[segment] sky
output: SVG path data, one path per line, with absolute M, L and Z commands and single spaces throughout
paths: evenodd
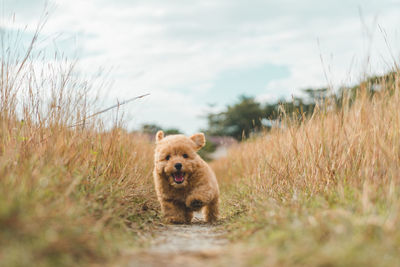
M 240 95 L 254 96 L 260 102 L 269 102 L 301 95 L 302 89 L 329 86 L 335 87 L 357 83 L 365 74 L 381 74 L 389 71 L 400 54 L 400 0 L 305 0 L 301 1 L 233 0 L 204 0 L 200 1 L 154 0 L 139 1 L 131 0 L 49 0 L 47 6 L 50 16 L 41 33 L 46 37 L 46 46 L 53 46 L 70 57 L 79 59 L 78 67 L 80 72 L 90 75 L 103 68 L 112 82 L 104 100 L 104 107 L 149 92 L 148 97 L 124 106 L 127 128 L 138 129 L 144 123 L 155 123 L 165 128 L 178 128 L 188 135 L 207 127 L 205 116 L 207 112 L 222 110 L 226 105 L 235 103 Z M 45 5 L 44 0 L 0 0 L 0 28 L 9 31 L 23 30 L 28 35 L 33 32 Z

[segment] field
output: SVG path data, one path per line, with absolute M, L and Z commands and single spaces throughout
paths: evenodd
M 381 90 L 372 96 L 368 91 L 370 84 L 361 84 L 361 88 L 352 104 L 346 103 L 341 107 L 333 107 L 326 103 L 308 119 L 300 121 L 288 118 L 283 126 L 261 137 L 250 140 L 231 150 L 228 157 L 213 163 L 221 184 L 224 198 L 222 203 L 232 239 L 239 242 L 231 256 L 235 262 L 241 260 L 250 265 L 273 266 L 395 266 L 399 264 L 400 238 L 399 226 L 400 222 L 400 202 L 399 198 L 400 166 L 400 90 L 399 75 L 397 72 L 392 80 L 380 80 Z
M 17 51 L 4 47 L 1 62 L 0 93 L 1 100 L 0 109 L 0 266 L 13 266 L 68 266 L 107 262 L 119 255 L 121 250 L 138 243 L 142 239 L 141 234 L 149 228 L 153 220 L 158 220 L 158 210 L 151 178 L 153 155 L 153 148 L 148 139 L 137 134 L 131 134 L 121 128 L 119 119 L 114 118 L 114 126 L 106 128 L 98 118 L 83 120 L 96 109 L 95 103 L 88 100 L 90 92 L 90 80 L 81 80 L 74 69 L 75 63 L 59 57 L 52 63 L 37 66 L 37 55 L 29 48 L 25 54 L 15 56 Z
M 379 92 L 370 93 L 371 84 L 362 83 L 356 95 L 344 100 L 340 107 L 328 101 L 323 103 L 309 116 L 304 116 L 301 120 L 288 114 L 279 127 L 246 141 L 231 149 L 227 157 L 211 163 L 218 177 L 221 189 L 221 219 L 218 227 L 229 230 L 225 236 L 232 241 L 225 253 L 217 256 L 225 263 L 260 266 L 395 266 L 400 262 L 400 187 L 400 75 L 396 71 L 391 80 L 381 79 Z M 97 109 L 91 101 L 87 81 L 77 80 L 73 70 L 74 64 L 61 60 L 37 73 L 30 51 L 16 59 L 3 48 L 0 83 L 0 261 L 2 266 L 65 266 L 94 264 L 117 265 L 125 252 L 145 245 L 153 228 L 161 222 L 158 203 L 155 198 L 151 174 L 153 161 L 153 141 L 144 136 L 127 132 L 117 118 L 113 127 L 104 126 L 101 119 L 84 120 Z

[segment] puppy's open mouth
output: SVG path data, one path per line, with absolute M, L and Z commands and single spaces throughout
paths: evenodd
M 178 172 L 173 173 L 172 176 L 174 180 L 175 183 L 180 184 L 184 182 L 185 173 L 183 172 L 178 171 Z

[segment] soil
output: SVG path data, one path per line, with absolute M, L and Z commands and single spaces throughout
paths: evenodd
M 135 253 L 130 261 L 129 266 L 147 266 L 156 267 L 160 266 L 165 267 L 174 266 L 205 266 L 214 265 L 219 258 L 228 243 L 224 236 L 224 231 L 214 225 L 204 223 L 201 214 L 195 214 L 195 217 L 191 225 L 164 225 L 159 227 L 154 234 L 154 237 L 149 248 L 139 253 Z

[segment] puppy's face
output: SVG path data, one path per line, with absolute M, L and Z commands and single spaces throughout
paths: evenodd
M 203 133 L 192 135 L 190 138 L 183 135 L 173 135 L 165 137 L 162 131 L 159 131 L 156 136 L 155 168 L 158 174 L 167 179 L 170 185 L 176 188 L 181 188 L 187 186 L 190 182 L 190 177 L 197 167 L 200 159 L 196 152 L 205 145 L 205 138 Z

